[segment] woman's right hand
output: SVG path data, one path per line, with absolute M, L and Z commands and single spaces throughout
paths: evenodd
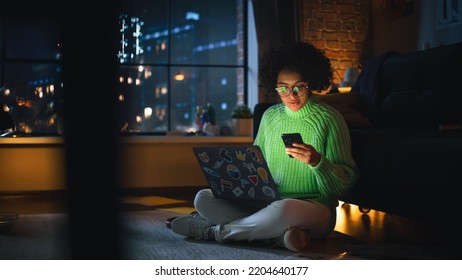
M 317 151 L 314 147 L 308 144 L 302 143 L 292 143 L 293 147 L 286 148 L 286 153 L 294 158 L 295 158 L 307 164 L 312 166 L 316 166 L 319 162 L 321 158 L 320 154 Z

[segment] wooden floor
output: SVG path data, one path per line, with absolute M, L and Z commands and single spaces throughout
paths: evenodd
M 442 228 L 442 227 L 404 218 L 373 210 L 367 213 L 361 213 L 356 205 L 349 204 L 341 202 L 337 210 L 338 218 L 335 230 L 339 232 L 350 236 L 362 242 L 368 246 L 353 248 L 358 252 L 353 252 L 365 258 L 394 259 L 461 259 L 458 253 L 458 238 L 453 238 L 456 234 Z M 178 213 L 178 215 L 187 214 L 194 210 L 192 200 L 197 189 L 179 189 L 175 191 L 156 189 L 154 190 L 132 191 L 126 193 L 121 199 L 121 204 L 123 211 L 130 211 L 156 209 L 163 209 Z M 0 194 L 0 215 L 7 215 L 3 218 L 24 214 L 54 213 L 67 212 L 65 197 L 63 193 L 34 193 L 30 194 Z

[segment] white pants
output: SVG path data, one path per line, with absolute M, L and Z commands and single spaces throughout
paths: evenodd
M 308 232 L 311 239 L 323 238 L 332 232 L 335 226 L 336 220 L 336 213 L 335 208 L 330 209 L 323 204 L 317 202 L 297 199 L 284 199 L 275 201 L 268 205 L 267 203 L 263 204 L 254 201 L 244 202 L 236 202 L 214 197 L 210 189 L 204 189 L 199 191 L 196 195 L 194 203 L 196 209 L 201 216 L 212 223 L 221 227 L 216 237 L 217 241 L 234 240 L 266 240 L 279 237 L 292 227 L 297 227 Z

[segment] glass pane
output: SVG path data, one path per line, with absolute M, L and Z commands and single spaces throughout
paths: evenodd
M 5 64 L 5 83 L 1 92 L 0 101 L 3 105 L 3 110 L 8 112 L 17 126 L 17 130 L 27 133 L 36 134 L 58 134 L 58 118 L 62 102 L 62 93 L 61 66 L 51 64 L 27 64 Z
M 167 67 L 129 66 L 122 66 L 120 69 L 118 93 L 119 114 L 119 118 L 118 122 L 121 133 L 137 133 L 164 132 L 168 130 L 168 80 Z
M 198 0 L 194 1 L 178 0 L 173 0 L 172 2 L 171 48 L 171 64 L 199 64 L 232 65 L 243 65 L 243 48 L 244 44 L 243 27 L 244 12 L 242 2 L 242 0 L 228 0 L 224 1 L 208 0 Z
M 121 133 L 154 133 L 172 131 L 180 131 L 184 132 L 198 129 L 195 120 L 197 106 L 201 107 L 209 103 L 215 108 L 217 126 L 229 126 L 231 111 L 237 103 L 244 103 L 244 54 L 244 10 L 242 0 L 228 0 L 222 1 L 200 0 L 193 1 L 179 0 L 136 0 L 124 3 L 119 17 L 120 33 L 120 46 L 118 54 L 120 64 L 120 86 L 118 96 L 120 110 L 119 125 Z M 176 74 L 183 74 L 184 78 L 180 81 L 175 78 Z M 141 65 L 145 66 L 142 70 L 138 69 Z
M 205 108 L 209 102 L 214 108 L 216 120 L 216 125 L 220 127 L 228 126 L 231 119 L 231 111 L 236 105 L 239 99 L 243 99 L 243 85 L 241 84 L 243 72 L 242 68 L 204 67 L 173 67 L 171 81 L 171 112 L 170 114 L 172 131 L 198 131 L 199 129 L 196 121 L 197 107 Z M 184 79 L 178 79 L 178 74 L 183 75 Z
M 119 17 L 120 35 L 120 43 L 118 57 L 120 63 L 133 63 L 137 64 L 156 63 L 168 63 L 168 0 L 158 0 L 154 1 L 146 0 L 136 0 L 134 1 L 124 1 Z
M 16 18 L 5 18 L 5 35 L 6 39 L 5 53 L 7 59 L 32 59 L 59 60 L 61 57 L 60 49 L 61 33 L 61 26 L 58 21 L 48 18 L 14 17 Z

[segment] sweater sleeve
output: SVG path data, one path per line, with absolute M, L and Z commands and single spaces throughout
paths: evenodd
M 326 122 L 324 127 L 328 130 L 326 134 L 326 143 L 324 151 L 317 151 L 321 153 L 321 160 L 316 166 L 312 167 L 317 181 L 320 193 L 324 196 L 331 197 L 338 197 L 344 194 L 357 180 L 359 176 L 359 172 L 351 152 L 351 140 L 348 128 L 342 116 L 336 110 L 329 110 L 330 114 L 325 118 Z
M 262 117 L 256 136 L 253 143 L 254 145 L 263 146 L 264 137 L 262 135 L 264 134 L 265 126 L 264 121 L 265 123 L 264 117 Z
M 265 138 L 264 136 L 266 132 L 267 124 L 267 118 L 268 110 L 264 112 L 261 118 L 259 128 L 258 130 L 255 138 L 253 144 L 262 147 L 264 147 Z M 266 153 L 264 152 L 266 151 L 262 150 L 263 153 Z

